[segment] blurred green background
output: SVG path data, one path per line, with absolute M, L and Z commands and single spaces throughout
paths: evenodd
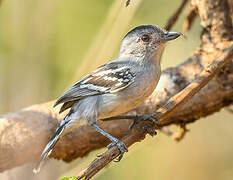
M 70 85 L 83 75 L 116 56 L 119 48 L 120 42 L 125 33 L 135 26 L 143 24 L 156 24 L 163 27 L 170 16 L 178 6 L 181 0 L 133 0 L 130 6 L 125 9 L 124 5 L 125 1 L 97 0 L 99 1 L 89 0 L 84 1 L 78 0 L 42 0 L 38 1 L 28 0 L 3 0 L 0 9 L 0 114 L 14 111 L 27 106 L 48 101 L 57 97 Z M 130 180 L 141 179 L 152 180 L 156 179 L 161 180 L 204 180 L 208 179 L 217 180 L 233 180 L 233 126 L 232 115 L 224 110 L 188 126 L 191 131 L 180 143 L 176 143 L 170 138 L 160 133 L 156 138 L 148 137 L 144 142 L 133 145 L 120 163 L 112 163 L 97 175 L 93 180 L 112 180 L 125 179 Z M 69 164 L 51 159 L 38 175 L 32 174 L 33 163 L 0 174 L 0 179 L 7 180 L 25 179 L 36 180 L 42 179 L 55 180 L 62 176 L 71 176 L 76 175 L 98 154 L 106 149 L 102 149 L 91 153 L 88 157 L 77 160 Z M 185 60 L 195 49 L 199 45 L 201 28 L 198 18 L 192 29 L 187 35 L 187 39 L 181 38 L 169 44 L 163 55 L 162 68 L 175 66 Z M 181 31 L 185 13 L 184 12 L 172 30 Z M 176 132 L 176 127 L 171 128 Z

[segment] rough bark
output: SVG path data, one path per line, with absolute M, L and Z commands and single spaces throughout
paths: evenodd
M 197 49 L 195 53 L 183 63 L 176 67 L 167 69 L 163 72 L 158 86 L 153 94 L 139 107 L 131 112 L 131 114 L 142 113 L 148 114 L 152 113 L 168 100 L 172 96 L 180 91 L 184 88 L 207 66 L 223 53 L 223 50 L 233 44 L 233 30 L 231 17 L 228 4 L 226 0 L 193 0 L 192 3 L 197 7 L 197 12 L 201 19 L 201 25 L 203 26 L 202 41 L 201 45 Z M 20 165 L 38 160 L 41 152 L 48 140 L 51 136 L 62 117 L 55 112 L 52 107 L 53 102 L 49 102 L 43 104 L 35 105 L 22 110 L 4 115 L 0 119 L 0 172 Z M 218 111 L 222 108 L 233 103 L 233 60 L 225 69 L 187 103 L 183 106 L 181 110 L 173 115 L 170 119 L 159 125 L 163 126 L 171 124 L 178 124 L 189 123 Z M 105 138 L 87 126 L 80 126 L 73 132 L 67 135 L 59 141 L 50 157 L 58 159 L 62 159 L 68 162 L 79 157 L 83 157 L 93 150 L 106 146 L 109 141 Z M 131 120 L 120 121 L 99 122 L 100 126 L 113 135 L 120 138 L 128 134 Z

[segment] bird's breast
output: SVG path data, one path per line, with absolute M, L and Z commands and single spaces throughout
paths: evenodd
M 102 95 L 101 99 L 99 102 L 99 106 L 98 111 L 99 119 L 102 119 L 119 115 L 127 112 L 135 108 L 144 102 L 147 97 L 151 95 L 155 88 L 159 80 L 160 74 L 160 69 L 157 70 L 145 72 L 144 74 L 138 74 L 135 78 L 134 82 L 129 86 L 123 90 L 114 94 L 108 94 Z

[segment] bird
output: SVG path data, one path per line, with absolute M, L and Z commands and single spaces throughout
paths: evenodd
M 78 123 L 88 124 L 98 132 L 110 140 L 112 142 L 108 146 L 108 149 L 116 145 L 120 152 L 119 160 L 122 158 L 124 153 L 128 151 L 128 150 L 124 143 L 103 130 L 103 129 L 96 124 L 97 121 L 123 114 L 137 107 L 144 102 L 145 99 L 152 94 L 160 78 L 161 70 L 160 62 L 162 53 L 167 42 L 175 39 L 179 37 L 182 33 L 171 31 L 167 31 L 156 25 L 141 25 L 134 28 L 125 35 L 121 43 L 118 57 L 99 67 L 79 80 L 59 97 L 54 106 L 54 107 L 62 103 L 59 114 L 68 109 L 70 109 L 65 118 L 61 121 L 54 134 L 44 149 L 39 160 L 36 165 L 33 171 L 35 173 L 39 172 L 43 162 L 49 155 L 60 137 L 74 129 Z

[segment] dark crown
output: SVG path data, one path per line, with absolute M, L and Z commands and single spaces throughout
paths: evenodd
M 142 26 L 138 26 L 133 29 L 127 33 L 124 37 L 124 38 L 132 36 L 134 34 L 141 34 L 139 33 L 146 31 L 144 32 L 149 32 L 153 33 L 156 32 L 160 33 L 164 31 L 162 30 L 158 27 L 153 25 L 140 25 Z

